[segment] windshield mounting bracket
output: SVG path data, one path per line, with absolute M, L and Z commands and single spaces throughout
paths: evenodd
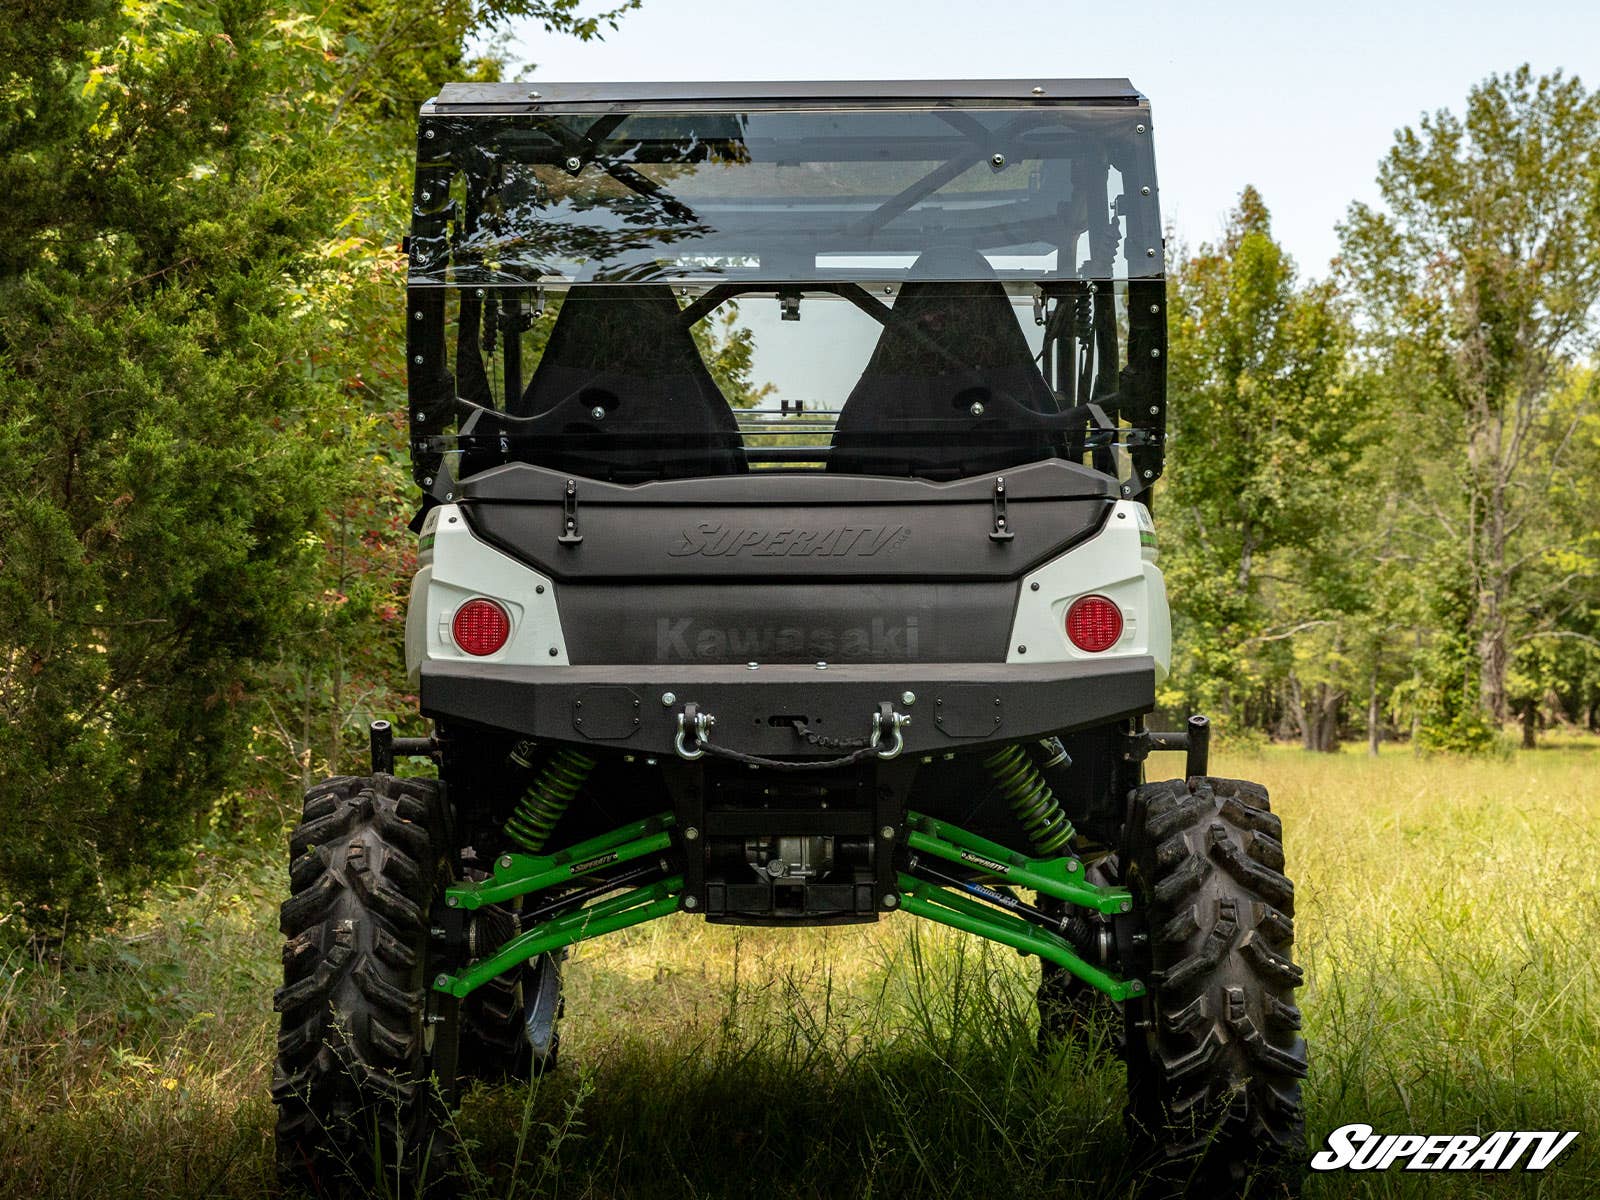
M 576 479 L 567 478 L 563 496 L 563 512 L 562 531 L 557 540 L 560 545 L 575 546 L 584 540 L 578 524 L 578 499 Z
M 996 478 L 992 498 L 992 508 L 993 524 L 989 537 L 992 542 L 1007 542 L 1013 540 L 1015 535 L 1009 523 L 1005 483 L 1004 477 L 1000 476 Z

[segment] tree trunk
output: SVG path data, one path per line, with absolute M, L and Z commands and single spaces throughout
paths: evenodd
M 1274 716 L 1272 735 L 1273 741 L 1286 742 L 1298 736 L 1300 727 L 1292 711 L 1288 693 L 1289 683 L 1286 681 L 1279 686 L 1279 699 Z
M 313 781 L 312 762 L 313 758 L 312 741 L 312 698 L 311 673 L 308 667 L 303 678 L 301 722 L 301 747 L 299 755 L 303 790 L 309 789 Z
M 1315 714 L 1316 737 L 1314 749 L 1323 753 L 1333 753 L 1339 751 L 1339 715 L 1344 695 L 1343 691 L 1323 684 L 1319 686 L 1319 702 Z
M 1319 718 L 1320 706 L 1319 694 L 1326 685 L 1319 685 L 1305 699 L 1300 720 L 1303 749 L 1309 752 L 1320 749 L 1318 742 L 1320 726 Z
M 1485 403 L 1477 410 L 1477 427 L 1469 436 L 1469 464 L 1473 478 L 1469 503 L 1477 516 L 1471 544 L 1476 590 L 1475 623 L 1479 672 L 1479 701 L 1482 711 L 1498 729 L 1510 717 L 1506 681 L 1509 664 L 1509 615 L 1513 572 L 1508 553 L 1512 501 L 1509 488 L 1515 465 L 1512 461 L 1505 416 Z
M 1413 672 L 1413 690 L 1411 698 L 1411 715 L 1409 739 L 1414 756 L 1421 753 L 1420 741 L 1421 717 L 1421 691 L 1423 679 L 1421 667 L 1423 640 L 1422 632 L 1420 628 L 1415 631 L 1413 660 L 1415 664 Z
M 1339 711 L 1345 694 L 1341 689 L 1333 688 L 1326 683 L 1319 683 L 1310 694 L 1303 693 L 1298 680 L 1291 675 L 1290 688 L 1286 694 L 1299 729 L 1303 748 L 1310 752 L 1336 752 L 1338 748 Z
M 1368 754 L 1374 757 L 1378 756 L 1381 738 L 1379 692 L 1379 678 L 1377 657 L 1375 653 L 1369 684 L 1369 696 L 1367 710 Z
M 1509 717 L 1506 680 L 1509 661 L 1506 604 L 1507 581 L 1503 578 L 1488 581 L 1480 594 L 1478 619 L 1479 623 L 1478 654 L 1480 669 L 1479 687 L 1481 704 L 1485 714 L 1497 728 Z
M 1295 731 L 1303 740 L 1305 746 L 1309 749 L 1309 730 L 1299 680 L 1292 673 L 1285 682 L 1284 697 L 1286 711 Z
M 1523 702 L 1521 715 L 1522 735 L 1522 748 L 1530 750 L 1537 748 L 1537 705 L 1534 700 L 1530 699 Z
M 342 669 L 342 660 L 335 654 L 332 665 L 329 742 L 328 753 L 328 775 L 338 775 L 341 755 L 343 689 L 344 679 Z
M 329 737 L 327 758 L 329 775 L 339 775 L 343 719 L 343 694 L 344 680 L 341 655 L 335 652 L 332 656 L 330 692 Z M 348 545 L 349 523 L 347 515 L 341 514 L 339 526 L 337 586 L 341 594 L 347 594 L 350 584 L 348 557 Z

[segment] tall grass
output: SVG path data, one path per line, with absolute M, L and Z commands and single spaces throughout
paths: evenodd
M 1043 1058 L 1034 1051 L 1031 960 L 903 915 L 872 926 L 800 931 L 727 928 L 680 916 L 577 948 L 570 962 L 560 1069 L 530 1087 L 474 1091 L 459 1116 L 467 1194 L 478 1196 L 1127 1196 L 1119 1064 L 1092 1048 L 1064 1047 Z M 1579 1141 L 1543 1176 L 1338 1175 L 1311 1179 L 1310 1196 L 1572 1196 L 1600 1195 L 1600 1003 L 1592 932 L 1600 922 L 1600 751 L 1571 747 L 1486 762 L 1277 751 L 1219 762 L 1218 771 L 1266 781 L 1285 820 L 1291 870 L 1299 882 L 1298 953 L 1309 978 L 1302 995 L 1312 1047 L 1310 1140 L 1355 1119 L 1396 1133 L 1578 1128 Z M 252 1197 L 270 1194 L 270 995 L 277 973 L 276 905 L 280 863 L 217 863 L 154 903 L 132 932 L 98 941 L 66 962 L 9 961 L 0 977 L 0 1197 Z

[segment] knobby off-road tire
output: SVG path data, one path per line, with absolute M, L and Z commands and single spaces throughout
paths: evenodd
M 1245 781 L 1199 777 L 1143 785 L 1132 793 L 1125 860 L 1137 910 L 1147 913 L 1148 995 L 1126 1004 L 1129 1134 L 1151 1167 L 1152 1192 L 1214 1196 L 1280 1196 L 1296 1194 L 1306 1159 L 1300 1089 L 1308 1058 L 1293 992 L 1303 977 L 1292 959 L 1294 887 L 1284 874 L 1281 822 L 1270 811 L 1266 789 Z
M 453 1089 L 454 1020 L 427 1020 L 431 939 L 429 913 L 440 891 L 451 879 L 444 800 L 438 780 L 338 777 L 307 791 L 301 823 L 291 836 L 291 896 L 281 909 L 285 984 L 274 996 L 281 1020 L 273 1095 L 279 1111 L 276 1135 L 278 1171 L 284 1184 L 327 1196 L 370 1195 L 405 1197 L 422 1194 L 447 1173 L 449 1153 L 442 1127 L 443 1102 L 430 1077 L 436 1065 L 453 1076 L 441 1085 Z

